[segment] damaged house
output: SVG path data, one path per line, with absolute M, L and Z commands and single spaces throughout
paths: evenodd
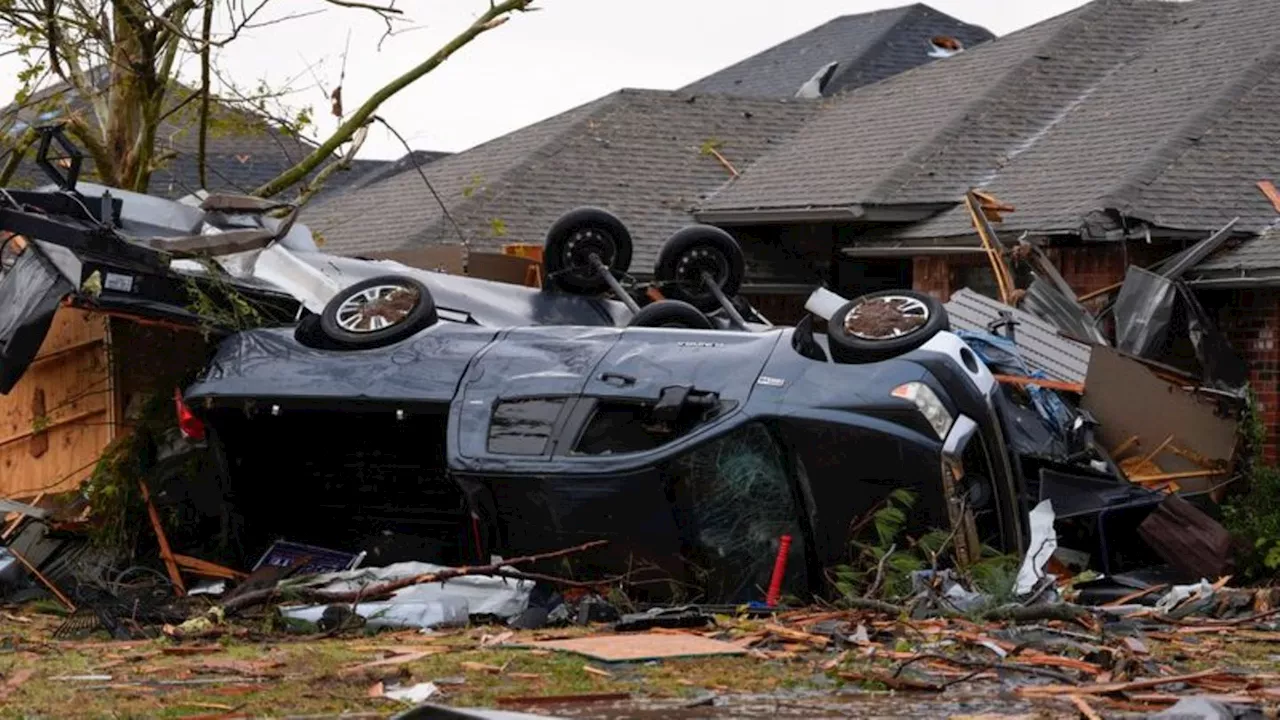
M 753 162 L 780 146 L 826 105 L 816 101 L 990 41 L 992 34 L 920 4 L 841 17 L 674 91 L 625 89 L 439 161 L 424 170 L 440 199 L 437 203 L 414 171 L 377 183 L 360 182 L 311 204 L 302 218 L 324 241 L 326 250 L 347 255 L 388 257 L 426 246 L 464 244 L 476 250 L 495 250 L 506 244 L 538 242 L 552 222 L 570 207 L 596 205 L 617 214 L 633 231 L 637 244 L 631 274 L 642 281 L 650 276 L 659 243 L 677 229 L 694 221 L 691 210 Z M 769 279 L 788 272 L 751 269 L 742 295 L 768 316 L 779 292 L 808 292 L 798 285 L 781 285 Z M 355 219 L 373 211 L 382 220 L 376 227 L 357 227 Z M 800 90 L 822 79 L 817 92 Z
M 967 189 L 980 188 L 1007 206 L 995 228 L 1006 242 L 1022 237 L 1043 247 L 1068 284 L 1082 297 L 1118 285 L 1131 265 L 1146 267 L 1206 238 L 1235 218 L 1227 247 L 1186 272 L 1185 279 L 1247 359 L 1268 430 L 1267 457 L 1274 460 L 1279 425 L 1276 370 L 1277 297 L 1271 290 L 1277 236 L 1268 232 L 1280 216 L 1272 183 L 1280 172 L 1280 41 L 1271 30 L 1280 20 L 1280 5 L 1262 0 L 1097 0 L 1083 7 L 970 50 L 842 95 L 791 139 L 748 168 L 697 208 L 696 219 L 730 229 L 762 266 L 789 268 L 753 278 L 756 283 L 795 287 L 787 312 L 773 307 L 775 321 L 795 321 L 806 296 L 801 289 L 821 282 L 845 295 L 907 285 L 945 299 L 964 287 L 996 296 L 995 279 L 962 200 Z

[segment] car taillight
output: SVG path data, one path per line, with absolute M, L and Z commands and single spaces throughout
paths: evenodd
M 201 420 L 194 415 L 184 401 L 180 389 L 175 389 L 175 403 L 179 429 L 186 438 L 194 440 L 203 440 L 205 436 L 205 428 Z

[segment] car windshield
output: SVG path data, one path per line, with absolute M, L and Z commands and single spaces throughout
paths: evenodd
M 781 537 L 791 536 L 784 589 L 793 590 L 807 587 L 805 548 L 796 489 L 782 450 L 764 423 L 750 423 L 721 438 L 691 450 L 667 464 L 662 470 L 683 537 L 683 551 L 693 577 L 707 596 L 739 602 L 762 598 L 769 585 Z

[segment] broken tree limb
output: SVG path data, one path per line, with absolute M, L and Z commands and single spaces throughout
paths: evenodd
M 251 194 L 260 197 L 271 197 L 296 184 L 329 159 L 338 148 L 352 138 L 358 129 L 366 125 L 385 101 L 433 70 L 481 34 L 498 26 L 491 21 L 516 12 L 530 11 L 533 0 L 507 0 L 494 3 L 463 31 L 425 60 L 394 79 L 373 93 L 333 134 L 306 157 L 277 177 L 254 190 Z
M 286 588 L 291 597 L 309 602 L 322 603 L 349 603 L 382 599 L 401 589 L 420 584 L 438 582 L 465 576 L 494 574 L 509 566 L 527 564 L 567 556 L 603 546 L 607 540 L 597 540 L 570 548 L 535 555 L 506 559 L 498 563 L 480 566 L 462 566 L 395 580 L 349 592 L 327 592 L 304 588 Z M 232 598 L 219 607 L 224 613 L 229 615 L 247 608 L 268 602 L 282 593 L 279 587 L 271 587 Z

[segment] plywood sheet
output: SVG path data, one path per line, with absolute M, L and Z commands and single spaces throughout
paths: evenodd
M 569 652 L 606 662 L 648 661 L 656 659 L 744 654 L 745 650 L 737 645 L 695 635 L 679 633 L 641 633 L 633 634 L 599 635 L 589 637 L 531 643 L 525 647 Z
M 105 318 L 66 307 L 58 311 L 37 358 L 9 394 L 0 396 L 0 496 L 17 497 L 71 490 L 91 474 L 94 463 L 111 438 L 108 411 L 111 387 L 105 344 Z
M 1082 406 L 1094 416 L 1100 424 L 1097 435 L 1108 448 L 1113 448 L 1136 436 L 1142 444 L 1132 454 L 1144 455 L 1155 450 L 1170 436 L 1173 444 L 1208 460 L 1226 463 L 1233 457 L 1237 435 L 1236 420 L 1218 415 L 1215 402 L 1184 391 L 1157 377 L 1144 365 L 1111 348 L 1095 346 L 1091 353 Z M 1162 452 L 1153 460 L 1164 472 L 1187 472 L 1201 469 L 1198 465 L 1172 452 Z M 1199 479 L 1177 480 L 1183 490 L 1200 491 L 1221 480 Z

